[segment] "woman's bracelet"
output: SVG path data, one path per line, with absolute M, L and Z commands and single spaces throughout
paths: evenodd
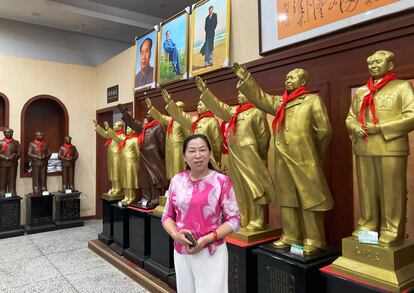
M 217 231 L 215 230 L 211 231 L 213 232 L 213 243 L 216 243 L 218 240 Z

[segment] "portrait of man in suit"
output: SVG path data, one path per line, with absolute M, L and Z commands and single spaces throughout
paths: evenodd
M 204 57 L 205 66 L 207 67 L 213 65 L 213 56 L 214 44 L 215 32 L 217 25 L 217 15 L 214 11 L 214 7 L 213 6 L 209 6 L 208 10 L 208 14 L 205 20 L 205 40 L 200 52 Z
M 142 43 L 140 46 L 140 55 L 139 53 L 140 59 L 140 71 L 136 74 L 135 85 L 136 88 L 139 87 L 149 84 L 151 84 L 154 80 L 154 69 L 150 64 L 152 46 L 153 42 L 151 38 L 147 37 Z

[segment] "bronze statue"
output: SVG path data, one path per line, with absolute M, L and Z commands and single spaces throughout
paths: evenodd
M 51 153 L 46 142 L 44 140 L 44 133 L 40 131 L 35 132 L 35 137 L 34 141 L 29 143 L 28 150 L 28 156 L 31 162 L 32 172 L 32 180 L 33 194 L 41 194 L 43 191 L 47 191 L 47 171 L 48 161 L 51 156 Z
M 228 141 L 228 174 L 233 184 L 240 210 L 241 218 L 242 231 L 258 231 L 266 229 L 266 221 L 265 216 L 267 205 L 270 201 L 270 197 L 274 194 L 274 186 L 267 167 L 267 154 L 271 135 L 265 114 L 253 106 L 240 91 L 237 98 L 240 106 L 232 107 L 222 102 L 207 88 L 205 83 L 200 77 L 196 77 L 195 81 L 197 86 L 201 93 L 200 99 L 215 115 L 229 123 L 226 133 L 226 138 Z
M 162 95 L 167 105 L 165 108 L 169 114 L 185 128 L 193 134 L 203 134 L 209 139 L 213 155 L 210 160 L 211 164 L 216 170 L 220 170 L 221 154 L 221 149 L 223 140 L 219 121 L 215 118 L 213 113 L 209 111 L 202 101 L 199 101 L 197 107 L 198 117 L 192 117 L 178 107 L 166 90 L 162 90 Z
M 276 117 L 272 124 L 275 148 L 275 171 L 277 179 L 276 186 L 276 200 L 281 209 L 283 232 L 281 239 L 273 243 L 274 248 L 284 248 L 294 244 L 304 245 L 304 254 L 311 254 L 326 247 L 323 212 L 333 208 L 333 200 L 327 182 L 322 169 L 322 156 L 329 143 L 332 132 L 326 109 L 320 96 L 316 94 L 311 94 L 306 87 L 308 75 L 304 69 L 294 69 L 287 74 L 285 84 L 286 90 L 282 96 L 272 96 L 263 91 L 246 69 L 235 63 L 234 68 L 235 73 L 240 79 L 238 86 L 239 90 L 260 109 Z
M 376 231 L 380 233 L 379 242 L 383 247 L 396 246 L 403 242 L 405 231 L 407 188 L 407 157 L 409 153 L 409 144 L 408 135 L 414 128 L 414 93 L 412 85 L 409 81 L 399 80 L 393 72 L 395 63 L 395 55 L 389 51 L 378 51 L 367 58 L 368 68 L 371 76 L 367 84 L 357 89 L 350 108 L 346 123 L 353 145 L 353 149 L 356 156 L 356 167 L 360 200 L 361 215 L 357 227 L 352 236 L 357 239 L 359 231 Z
M 125 196 L 121 203 L 124 205 L 128 205 L 132 204 L 136 202 L 136 194 L 139 188 L 139 177 L 138 179 L 139 163 L 138 134 L 129 127 L 127 127 L 126 131 L 126 135 L 122 138 L 113 130 L 109 126 L 108 122 L 105 121 L 104 124 L 105 129 L 108 135 L 118 146 L 118 150 L 117 150 L 120 155 L 120 167 L 121 175 L 120 173 L 121 185 Z
M 161 125 L 149 115 L 146 117 L 147 123 L 144 124 L 132 118 L 125 108 L 118 106 L 121 113 L 123 114 L 122 119 L 126 124 L 139 134 L 138 142 L 140 155 L 139 164 L 139 179 L 142 198 L 138 201 L 137 205 L 147 209 L 152 209 L 159 205 L 159 198 L 168 186 L 168 181 L 166 177 L 165 158 L 165 131 Z
M 11 193 L 14 197 L 16 194 L 16 185 L 17 171 L 18 161 L 21 155 L 21 147 L 19 141 L 13 139 L 13 130 L 8 128 L 3 130 L 4 138 L 0 142 L 0 197 L 5 196 L 5 193 Z
M 166 170 L 166 175 L 169 180 L 175 175 L 185 170 L 186 169 L 184 159 L 182 153 L 183 141 L 186 136 L 190 133 L 184 129 L 174 118 L 166 115 L 161 114 L 152 104 L 151 100 L 147 98 L 146 101 L 145 99 L 148 109 L 148 114 L 161 124 L 167 127 L 166 140 L 165 156 Z M 180 109 L 184 109 L 184 103 L 178 100 L 177 105 Z
M 74 180 L 75 164 L 77 159 L 79 155 L 76 147 L 71 143 L 73 137 L 69 136 L 64 136 L 64 144 L 60 148 L 58 152 L 58 156 L 61 161 L 62 169 L 62 191 L 65 192 L 66 188 L 76 192 L 74 185 Z
M 109 181 L 111 181 L 111 188 L 108 192 L 109 195 L 119 195 L 123 194 L 122 192 L 120 168 L 120 159 L 118 151 L 118 143 L 114 142 L 109 136 L 104 128 L 103 128 L 97 124 L 96 120 L 92 120 L 94 124 L 96 133 L 102 137 L 107 139 L 105 144 L 107 147 L 108 176 Z M 114 124 L 113 129 L 120 139 L 123 139 L 125 136 L 123 128 L 123 123 L 120 121 L 116 121 Z

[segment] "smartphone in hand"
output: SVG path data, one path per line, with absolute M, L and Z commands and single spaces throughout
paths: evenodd
M 192 233 L 190 232 L 186 232 L 185 234 L 185 238 L 189 240 L 192 244 L 188 246 L 191 248 L 195 247 L 196 245 L 197 247 L 197 242 L 194 237 Z

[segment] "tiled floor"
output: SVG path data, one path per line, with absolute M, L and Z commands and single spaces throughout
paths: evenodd
M 149 292 L 87 248 L 88 240 L 97 239 L 97 235 L 102 231 L 102 221 L 98 220 L 85 221 L 85 226 L 81 227 L 54 231 L 4 239 L 0 239 L 0 292 L 43 292 L 123 292 Z

